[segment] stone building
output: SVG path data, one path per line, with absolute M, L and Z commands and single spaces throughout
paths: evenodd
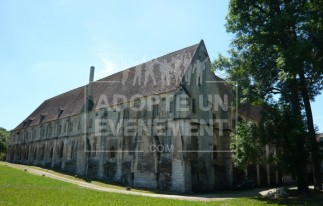
M 227 85 L 210 70 L 210 61 L 204 42 L 200 43 L 171 53 L 93 82 L 94 67 L 91 68 L 89 84 L 72 90 L 46 100 L 21 123 L 12 131 L 11 136 L 7 161 L 61 169 L 74 174 L 141 187 L 155 188 L 182 192 L 199 191 L 207 191 L 230 187 L 232 182 L 232 164 L 229 149 L 231 121 L 230 106 L 231 97 Z

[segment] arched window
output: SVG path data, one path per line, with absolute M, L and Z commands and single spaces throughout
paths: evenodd
M 37 156 L 37 149 L 35 147 L 34 150 L 33 159 L 36 160 Z
M 59 158 L 62 158 L 63 157 L 64 143 L 62 142 L 59 149 Z
M 50 152 L 50 158 L 53 158 L 53 147 L 51 147 Z
M 44 159 L 45 149 L 44 145 L 42 145 L 41 148 L 41 160 L 43 160 Z
M 95 157 L 96 155 L 96 150 L 97 138 L 95 137 L 93 138 L 92 149 L 92 156 Z
M 71 132 L 73 131 L 73 125 L 72 121 L 69 121 L 68 126 L 68 131 Z
M 74 156 L 75 150 L 74 152 L 75 148 L 75 141 L 72 141 L 71 149 L 70 158 L 73 159 L 75 155 Z

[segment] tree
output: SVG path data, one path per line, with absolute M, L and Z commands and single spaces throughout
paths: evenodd
M 5 129 L 1 127 L 0 128 L 0 160 L 5 160 L 6 158 L 7 153 L 7 149 L 10 133 L 11 132 L 9 132 Z
M 280 101 L 291 105 L 291 110 L 294 125 L 290 125 L 295 132 L 292 140 L 296 145 L 299 157 L 297 162 L 298 190 L 303 193 L 307 192 L 306 175 L 305 171 L 306 163 L 306 153 L 304 145 L 308 140 L 310 147 L 316 188 L 320 186 L 320 179 L 318 147 L 315 137 L 315 133 L 310 102 L 322 90 L 323 82 L 323 51 L 322 47 L 323 41 L 322 35 L 323 31 L 323 1 L 317 0 L 265 0 L 259 1 L 237 0 L 231 0 L 229 6 L 229 13 L 227 17 L 227 31 L 235 35 L 230 52 L 230 58 L 219 57 L 214 64 L 214 68 L 227 69 L 230 80 L 239 81 L 242 96 L 238 101 L 246 101 L 250 103 L 271 103 L 273 95 L 280 94 Z M 306 115 L 305 122 L 302 115 L 304 110 Z
M 264 106 L 262 115 L 262 119 L 259 125 L 259 137 L 264 144 L 268 144 L 275 145 L 275 149 L 274 160 L 276 162 L 277 168 L 279 171 L 285 174 L 289 174 L 298 175 L 298 162 L 300 158 L 299 155 L 305 155 L 306 159 L 308 156 L 308 151 L 305 147 L 305 154 L 299 154 L 297 142 L 295 140 L 295 136 L 297 136 L 300 131 L 295 125 L 295 122 L 292 113 L 292 109 L 290 105 L 281 102 L 274 104 Z
M 261 150 L 261 146 L 258 140 L 259 135 L 257 133 L 258 130 L 256 124 L 250 121 L 242 121 L 238 123 L 235 133 L 232 133 L 231 138 L 230 148 L 234 151 L 233 156 L 233 163 L 235 167 L 238 167 L 242 169 L 246 169 L 248 165 L 253 164 L 257 164 L 261 162 L 261 156 L 262 152 Z

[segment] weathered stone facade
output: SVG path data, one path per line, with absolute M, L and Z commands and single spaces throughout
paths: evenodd
M 121 78 L 119 73 L 95 82 L 91 82 L 83 88 L 78 88 L 47 100 L 12 132 L 7 161 L 59 168 L 78 175 L 118 182 L 132 186 L 154 188 L 184 192 L 197 191 L 208 191 L 232 186 L 232 164 L 229 152 L 216 152 L 229 150 L 230 115 L 227 108 L 229 103 L 221 98 L 228 95 L 219 84 L 219 80 L 210 69 L 210 62 L 203 40 L 199 44 L 164 56 L 157 59 L 124 71 Z M 119 92 L 127 98 L 110 105 L 111 96 Z M 146 74 L 137 73 L 138 68 L 144 70 Z M 173 75 L 162 75 L 166 71 Z M 112 81 L 120 83 L 116 87 Z M 137 98 L 128 97 L 139 94 Z M 107 98 L 102 94 L 107 94 Z

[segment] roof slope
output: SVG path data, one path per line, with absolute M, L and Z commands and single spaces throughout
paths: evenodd
M 187 69 L 200 45 L 204 45 L 203 39 L 199 44 L 194 45 L 168 54 L 139 65 L 130 68 L 93 82 L 93 90 L 92 94 L 94 101 L 94 108 L 96 107 L 97 101 L 102 94 L 106 94 L 110 103 L 114 94 L 124 95 L 129 100 L 134 95 L 146 96 L 168 92 L 177 89 Z M 20 129 L 24 127 L 33 126 L 38 124 L 55 120 L 61 118 L 74 115 L 81 113 L 84 104 L 85 94 L 85 87 L 83 86 L 46 100 L 20 124 L 14 129 Z M 64 110 L 59 116 L 59 109 Z M 43 120 L 40 119 L 43 114 Z M 121 98 L 118 103 L 122 102 Z
M 239 115 L 243 115 L 249 119 L 252 120 L 259 122 L 261 119 L 261 112 L 263 111 L 263 107 L 261 106 L 254 105 L 248 104 L 240 104 L 238 107 L 238 113 Z

